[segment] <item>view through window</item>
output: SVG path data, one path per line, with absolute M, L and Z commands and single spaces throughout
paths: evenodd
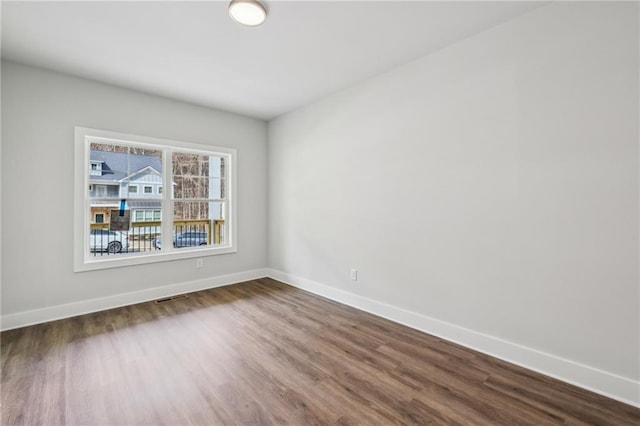
M 231 201 L 228 196 L 230 181 L 228 173 L 234 152 L 222 152 L 202 146 L 197 149 L 186 149 L 180 146 L 140 144 L 135 141 L 116 141 L 86 136 L 85 141 L 85 189 L 84 200 L 86 245 L 84 252 L 85 263 L 108 259 L 144 257 L 145 258 L 219 248 L 232 247 L 230 239 L 230 217 Z

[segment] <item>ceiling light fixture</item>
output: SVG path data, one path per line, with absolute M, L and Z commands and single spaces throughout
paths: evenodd
M 229 14 L 231 18 L 241 24 L 248 26 L 257 26 L 263 23 L 266 19 L 267 13 L 265 6 L 256 0 L 232 0 L 229 5 Z

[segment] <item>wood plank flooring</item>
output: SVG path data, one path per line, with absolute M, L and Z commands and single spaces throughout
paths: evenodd
M 510 425 L 581 424 L 640 425 L 640 410 L 462 347 L 268 279 L 259 280 L 190 294 L 189 298 L 160 304 L 145 303 L 1 333 L 1 377 L 2 425 L 187 425 L 352 424 L 375 425 L 410 424 Z

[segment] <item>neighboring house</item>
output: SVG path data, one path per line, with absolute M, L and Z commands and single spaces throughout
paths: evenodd
M 161 201 L 163 188 L 161 172 L 162 166 L 160 158 L 153 156 L 95 150 L 90 150 L 89 176 L 89 192 L 92 199 L 91 206 L 91 223 L 109 223 L 111 210 L 120 208 L 119 200 L 127 199 L 126 209 L 131 210 L 131 218 L 133 222 L 161 221 Z

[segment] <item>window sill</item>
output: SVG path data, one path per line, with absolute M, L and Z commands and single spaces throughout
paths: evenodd
M 90 256 L 82 262 L 77 262 L 74 266 L 74 272 L 82 272 L 146 264 L 179 260 L 199 257 L 219 255 L 233 253 L 237 253 L 237 248 L 230 246 L 215 246 L 217 247 L 195 248 L 189 249 L 185 248 L 163 253 L 156 251 L 149 253 L 138 253 L 124 254 L 111 258 L 100 258 L 100 255 L 95 256 L 97 260 L 92 260 L 93 256 Z

